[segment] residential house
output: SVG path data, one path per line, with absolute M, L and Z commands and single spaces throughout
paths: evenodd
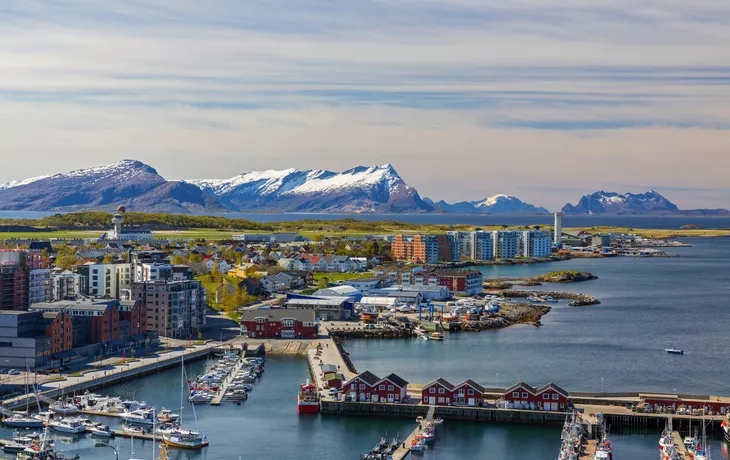
M 542 410 L 559 411 L 564 411 L 568 409 L 569 393 L 553 383 L 550 383 L 536 390 L 537 408 Z
M 346 382 L 342 386 L 342 392 L 346 399 L 355 402 L 369 402 L 374 392 L 374 387 L 380 380 L 378 377 L 369 371 L 365 371 Z
M 408 391 L 407 393 L 408 382 L 402 378 L 393 373 L 377 382 L 373 385 L 372 402 L 379 402 L 398 403 L 406 401 L 408 398 Z
M 258 265 L 253 263 L 243 263 L 228 269 L 228 276 L 238 277 L 242 279 L 250 277 L 253 273 L 263 272 L 262 268 Z
M 469 379 L 455 385 L 453 393 L 453 404 L 456 405 L 481 406 L 483 402 L 485 390 L 482 386 Z
M 510 402 L 516 407 L 530 407 L 530 404 L 534 406 L 537 402 L 537 392 L 535 388 L 521 381 L 505 390 L 504 395 L 504 400 Z
M 432 405 L 452 405 L 454 386 L 443 378 L 438 379 L 433 381 L 423 387 L 421 394 L 421 400 L 423 404 Z

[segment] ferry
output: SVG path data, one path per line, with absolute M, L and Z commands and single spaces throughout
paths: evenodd
M 301 384 L 297 397 L 297 414 L 310 413 L 319 413 L 319 397 L 316 385 L 308 381 L 305 383 Z

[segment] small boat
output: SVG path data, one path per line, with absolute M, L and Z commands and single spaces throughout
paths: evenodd
M 439 425 L 443 423 L 444 420 L 441 418 L 437 418 L 432 422 L 436 425 Z
M 163 408 L 158 415 L 158 420 L 162 422 L 169 422 L 177 420 L 179 418 L 179 414 L 173 413 L 172 410 Z
M 555 303 L 559 301 L 553 297 L 549 295 L 544 295 L 546 296 L 542 296 L 542 300 L 545 302 Z
M 135 434 L 140 434 L 144 433 L 144 429 L 140 426 L 132 426 L 125 425 L 122 429 L 124 433 Z
M 31 416 L 25 413 L 15 412 L 9 416 L 2 419 L 3 424 L 7 427 L 18 428 L 42 428 L 44 424 L 42 419 Z
M 410 451 L 415 452 L 423 452 L 425 449 L 426 444 L 424 439 L 422 438 L 417 437 L 413 439 L 413 440 L 410 447 Z
M 726 416 L 726 420 L 723 421 L 721 425 L 723 430 L 724 438 L 726 442 L 730 443 L 730 414 L 729 412 Z
M 79 460 L 79 455 L 72 457 L 67 457 L 62 453 L 56 452 L 53 446 L 45 445 L 37 446 L 39 445 L 32 445 L 17 454 L 17 460 Z
M 594 457 L 594 460 L 612 460 L 612 446 L 610 442 L 606 436 L 604 436 L 603 440 L 597 445 Z
M 200 449 L 208 445 L 207 437 L 201 435 L 200 433 L 186 430 L 177 429 L 169 433 L 163 434 L 163 440 L 164 444 L 170 447 L 189 449 Z
M 54 420 L 49 423 L 50 427 L 59 432 L 64 433 L 78 434 L 86 432 L 86 426 L 81 419 L 73 418 L 65 418 L 67 419 Z
M 438 332 L 435 332 L 431 334 L 430 339 L 433 340 L 440 341 L 444 338 L 442 334 Z
M 12 441 L 8 444 L 3 447 L 3 451 L 6 453 L 17 453 L 22 451 L 26 449 L 27 447 L 32 446 L 37 438 L 32 435 L 26 436 L 19 432 L 15 432 Z
M 319 413 L 319 394 L 316 385 L 307 380 L 307 382 L 300 385 L 300 388 L 297 397 L 297 414 L 310 413 Z
M 666 351 L 665 352 L 672 354 L 683 354 L 683 350 L 676 348 L 668 348 L 664 350 Z
M 106 425 L 99 425 L 95 427 L 90 429 L 92 436 L 103 437 L 108 437 L 106 438 L 112 437 L 114 436 L 114 432 Z
M 154 409 L 139 409 L 129 412 L 122 413 L 120 417 L 124 422 L 145 425 L 153 425 L 155 421 L 154 413 Z

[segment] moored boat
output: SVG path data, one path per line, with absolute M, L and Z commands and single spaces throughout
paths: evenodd
M 444 339 L 443 334 L 442 334 L 438 332 L 435 332 L 431 334 L 430 339 L 433 340 L 440 341 Z
M 49 423 L 50 427 L 59 432 L 64 433 L 78 434 L 86 432 L 86 426 L 81 419 L 73 418 L 65 418 L 67 419 L 54 420 Z
M 163 440 L 164 444 L 170 447 L 189 449 L 201 449 L 208 445 L 206 437 L 197 432 L 179 429 L 163 434 Z
M 665 351 L 670 354 L 682 354 L 683 356 L 683 350 L 676 348 L 669 348 L 665 349 Z
M 2 419 L 2 423 L 7 427 L 18 428 L 42 428 L 44 424 L 42 419 L 28 415 L 27 413 L 16 412 L 11 415 Z
M 728 413 L 725 420 L 722 423 L 722 427 L 725 441 L 726 441 L 730 443 L 730 413 Z
M 319 394 L 316 385 L 308 381 L 305 383 L 301 384 L 297 397 L 297 413 L 301 414 L 304 413 L 319 413 Z
M 95 427 L 90 429 L 92 436 L 103 437 L 107 437 L 109 438 L 114 436 L 114 432 L 106 425 L 99 425 Z

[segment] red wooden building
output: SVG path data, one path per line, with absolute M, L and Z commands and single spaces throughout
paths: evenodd
M 555 411 L 563 411 L 567 410 L 569 393 L 553 383 L 548 384 L 536 390 L 537 402 L 537 409 Z
M 421 395 L 421 400 L 423 404 L 432 405 L 451 405 L 453 398 L 453 394 L 454 386 L 443 378 L 436 379 L 423 387 Z
M 483 404 L 485 390 L 482 386 L 469 379 L 458 384 L 454 387 L 452 404 L 457 405 L 480 406 Z
M 378 381 L 373 387 L 373 391 L 372 402 L 381 402 L 398 403 L 404 401 L 408 398 L 407 391 L 408 382 L 393 373 Z
M 517 406 L 524 405 L 528 407 L 530 403 L 537 404 L 537 390 L 524 382 L 521 381 L 505 390 L 504 397 L 505 400 Z
M 348 400 L 359 402 L 367 402 L 371 401 L 375 386 L 381 379 L 367 370 L 346 382 L 342 386 L 342 392 Z
M 241 322 L 241 333 L 250 338 L 316 338 L 318 333 L 318 328 L 314 310 L 305 310 L 286 309 L 282 310 L 263 310 L 247 311 L 242 315 Z

